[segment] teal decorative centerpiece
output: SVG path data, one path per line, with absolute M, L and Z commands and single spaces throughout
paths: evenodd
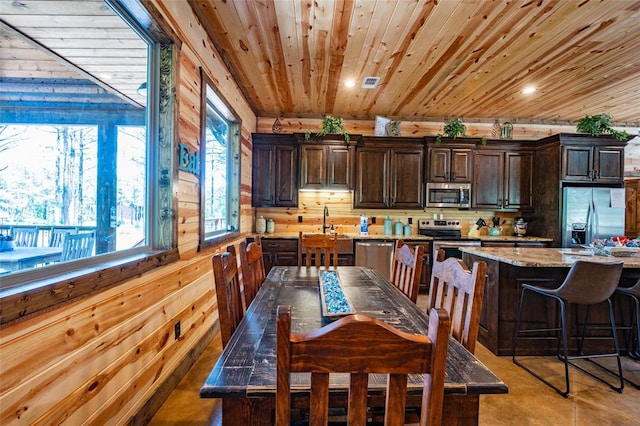
M 319 281 L 323 315 L 328 318 L 344 316 L 354 313 L 353 307 L 349 302 L 345 294 L 338 276 L 337 271 L 323 271 L 320 276 L 320 280 Z

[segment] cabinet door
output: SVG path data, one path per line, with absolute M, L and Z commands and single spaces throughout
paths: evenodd
M 473 167 L 473 149 L 460 149 L 454 148 L 451 151 L 450 182 L 470 183 L 471 182 Z
M 356 163 L 356 188 L 354 192 L 354 208 L 384 208 L 388 206 L 389 191 L 388 188 L 388 162 L 389 150 L 376 148 L 361 148 L 356 151 L 357 158 Z
M 327 146 L 327 186 L 332 189 L 352 189 L 353 164 L 353 149 L 345 146 Z
M 389 185 L 390 189 L 390 202 L 389 206 L 393 208 L 407 208 L 418 209 L 423 207 L 423 196 L 424 192 L 423 181 L 423 150 L 414 148 L 398 149 L 393 148 L 390 154 L 390 168 L 391 172 Z
M 429 148 L 429 182 L 449 182 L 450 176 L 451 150 L 447 148 Z
M 484 151 L 480 152 L 476 152 L 474 160 L 474 170 L 472 192 L 472 206 L 475 208 L 502 208 L 503 196 L 504 164 L 504 153 L 501 151 Z
M 272 146 L 258 146 L 254 145 L 253 151 L 252 182 L 252 206 L 273 206 L 275 202 L 275 148 Z
M 600 183 L 620 183 L 623 181 L 624 159 L 624 148 L 614 147 L 594 147 L 594 164 L 595 178 L 594 180 Z
M 507 152 L 505 155 L 505 175 L 503 208 L 518 209 L 524 210 L 533 208 L 533 152 Z
M 275 155 L 276 159 L 275 164 L 275 206 L 284 207 L 296 207 L 298 204 L 298 190 L 297 186 L 298 172 L 298 167 L 297 148 L 294 146 L 275 146 Z M 262 176 L 260 178 L 264 179 L 266 177 Z
M 313 145 L 311 146 L 301 146 L 301 163 L 300 168 L 301 174 L 300 189 L 323 189 L 327 184 L 326 168 L 327 160 L 326 156 L 327 152 L 326 147 Z
M 562 179 L 570 181 L 591 181 L 593 170 L 593 151 L 592 147 L 584 146 L 564 146 L 562 152 Z

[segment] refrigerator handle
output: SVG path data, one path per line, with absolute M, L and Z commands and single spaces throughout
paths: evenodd
M 593 197 L 590 202 L 590 228 L 589 226 L 590 233 L 587 244 L 591 244 L 594 237 L 595 233 L 599 228 L 598 218 L 598 214 L 595 203 Z

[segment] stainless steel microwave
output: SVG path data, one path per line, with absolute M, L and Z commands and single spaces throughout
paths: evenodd
M 455 208 L 470 208 L 471 202 L 471 183 L 427 183 L 426 192 L 427 207 L 440 208 L 452 207 Z

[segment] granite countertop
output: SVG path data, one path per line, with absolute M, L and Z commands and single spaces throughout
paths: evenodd
M 594 262 L 605 263 L 620 261 L 624 261 L 624 268 L 640 268 L 640 254 L 632 257 L 620 257 L 592 255 L 590 250 L 580 249 L 546 248 L 514 247 L 500 247 L 496 248 L 490 247 L 461 247 L 462 252 L 494 260 L 521 267 L 571 267 L 575 261 L 581 260 Z
M 360 240 L 394 240 L 398 239 L 409 240 L 415 240 L 432 241 L 433 237 L 416 234 L 406 235 L 394 235 L 372 234 L 365 236 L 363 236 L 358 233 L 339 233 L 337 238 L 348 238 Z M 478 239 L 482 241 L 496 241 L 515 242 L 519 241 L 536 242 L 552 242 L 551 238 L 528 236 L 521 237 L 515 236 L 496 236 L 479 235 L 479 236 L 469 237 Z M 297 239 L 299 236 L 298 232 L 292 232 L 281 232 L 258 234 L 251 234 L 254 236 L 259 236 L 263 238 Z M 314 233 L 312 232 L 303 232 L 306 233 Z

